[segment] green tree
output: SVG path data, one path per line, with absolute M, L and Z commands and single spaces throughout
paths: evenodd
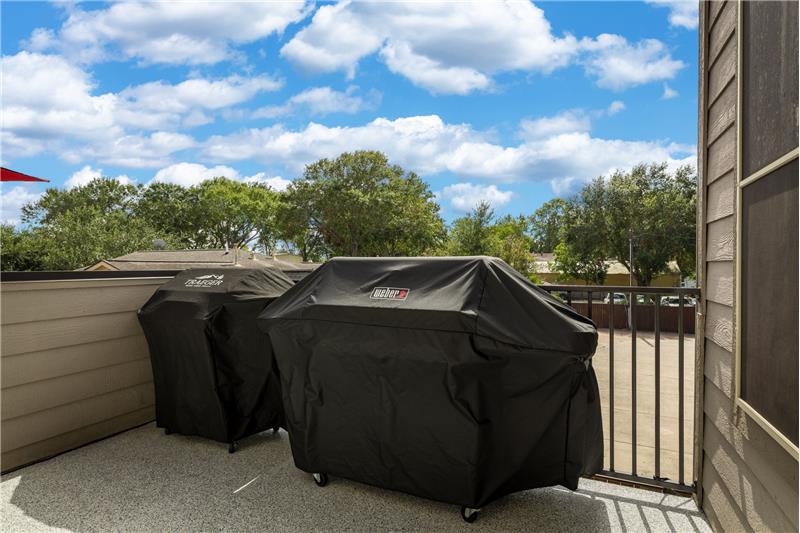
M 560 241 L 560 230 L 565 218 L 565 213 L 569 204 L 566 200 L 559 198 L 554 198 L 541 205 L 530 217 L 531 230 L 533 237 L 533 251 L 540 253 L 546 253 L 553 252 Z
M 211 246 L 211 238 L 207 231 L 203 231 L 203 214 L 199 208 L 199 190 L 196 186 L 188 188 L 177 184 L 167 183 L 153 183 L 140 189 L 139 198 L 134 210 L 136 216 L 141 218 L 159 234 L 164 239 L 170 238 L 179 248 L 190 249 L 206 248 Z
M 299 180 L 292 183 L 281 196 L 277 209 L 276 222 L 278 238 L 286 242 L 289 247 L 301 255 L 303 261 L 319 261 L 326 257 L 328 253 L 323 235 L 319 231 L 319 225 L 314 208 L 314 187 L 309 181 Z
M 589 284 L 604 284 L 607 276 L 608 245 L 607 244 L 608 232 L 605 202 L 605 186 L 602 178 L 597 178 L 582 189 L 579 193 L 564 204 L 559 232 L 559 242 L 555 248 L 555 268 L 566 278 L 575 278 L 583 280 Z
M 28 229 L 17 230 L 13 225 L 3 224 L 0 228 L 0 266 L 3 271 L 36 271 L 45 269 L 43 241 L 36 231 Z
M 43 226 L 38 229 L 42 242 L 44 270 L 71 270 L 90 265 L 102 260 L 149 248 L 156 238 L 164 238 L 159 233 L 143 221 L 120 210 L 109 213 L 102 213 L 91 208 L 82 208 L 68 211 L 60 215 L 50 223 Z
M 245 183 L 221 177 L 217 177 L 203 182 L 196 187 L 198 200 L 195 211 L 197 231 L 205 237 L 204 241 L 212 246 L 245 247 L 251 244 L 262 249 L 266 253 L 272 253 L 275 244 L 276 234 L 275 216 L 277 209 L 277 194 L 266 185 L 257 183 Z
M 466 215 L 455 220 L 452 225 L 447 250 L 450 255 L 461 256 L 491 255 L 492 251 L 495 247 L 494 242 L 495 235 L 492 230 L 494 218 L 494 211 L 488 203 L 482 202 Z
M 531 277 L 533 273 L 531 252 L 533 245 L 533 240 L 530 235 L 530 222 L 528 218 L 521 215 L 516 217 L 506 215 L 495 222 L 491 229 L 493 236 L 490 249 L 490 255 L 499 257 L 519 272 L 527 277 Z
M 689 191 L 696 179 L 694 172 L 690 167 L 685 167 L 672 175 L 668 172 L 666 163 L 660 164 L 638 165 L 629 172 L 616 171 L 606 182 L 606 205 L 609 251 L 613 257 L 628 268 L 641 286 L 648 286 L 654 278 L 667 270 L 669 261 L 675 259 L 682 260 L 688 273 L 694 270 L 687 256 L 692 256 L 695 236 L 694 212 L 696 199 Z M 629 259 L 629 250 L 632 243 L 633 265 Z
M 372 150 L 342 154 L 334 160 L 323 159 L 307 166 L 299 185 L 309 197 L 311 230 L 319 232 L 331 254 L 355 256 L 404 255 L 422 255 L 438 247 L 444 235 L 444 225 L 439 215 L 439 209 L 429 188 L 414 172 L 405 172 L 399 165 L 391 165 L 384 154 Z
M 66 189 L 48 188 L 45 192 L 36 202 L 23 206 L 22 211 L 22 221 L 26 223 L 46 225 L 51 224 L 60 216 L 69 212 L 90 212 L 104 214 L 121 211 L 131 214 L 138 200 L 138 192 L 136 186 L 129 184 L 123 184 L 116 180 L 97 178 L 82 186 Z

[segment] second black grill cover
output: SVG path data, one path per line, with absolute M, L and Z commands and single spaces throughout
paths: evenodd
M 503 495 L 530 488 L 560 484 L 575 490 L 580 475 L 595 473 L 602 468 L 603 445 L 599 394 L 591 360 L 597 344 L 597 332 L 592 322 L 530 283 L 501 260 L 487 257 L 453 257 L 445 258 L 335 258 L 315 271 L 261 314 L 260 323 L 269 334 L 280 372 L 286 419 L 295 465 L 306 472 L 321 472 L 476 509 Z
M 265 307 L 294 284 L 282 273 L 275 269 L 216 268 L 186 270 L 160 287 L 138 313 L 150 350 L 155 388 L 157 425 L 170 431 L 188 435 L 198 435 L 228 443 L 282 424 L 283 418 L 279 380 L 268 338 L 257 326 L 256 318 Z

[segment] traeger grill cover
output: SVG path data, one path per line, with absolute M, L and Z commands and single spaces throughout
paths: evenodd
M 602 469 L 603 444 L 600 405 L 596 378 L 590 359 L 596 349 L 597 333 L 592 322 L 539 289 L 499 259 L 487 257 L 446 257 L 436 258 L 336 258 L 317 269 L 261 314 L 259 323 L 269 334 L 280 373 L 287 426 L 295 464 L 304 471 L 325 473 L 475 509 L 510 492 L 561 484 L 575 490 L 580 476 Z
M 139 312 L 139 319 L 149 346 L 155 386 L 157 425 L 170 431 L 187 435 L 197 435 L 223 442 L 231 443 L 246 436 L 283 424 L 280 384 L 268 338 L 257 326 L 256 317 L 265 307 L 294 284 L 277 269 L 214 268 L 185 270 L 160 287 Z

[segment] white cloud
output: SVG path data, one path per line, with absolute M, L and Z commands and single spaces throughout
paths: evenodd
M 188 187 L 193 185 L 197 185 L 203 181 L 216 177 L 226 177 L 234 180 L 239 178 L 239 172 L 230 167 L 220 165 L 209 168 L 203 165 L 194 163 L 181 162 L 176 164 L 171 165 L 158 171 L 151 182 L 159 182 L 176 184 Z
M 686 65 L 682 61 L 673 59 L 663 43 L 655 39 L 646 39 L 631 45 L 622 35 L 602 34 L 595 39 L 582 39 L 581 46 L 587 55 L 583 61 L 588 74 L 596 79 L 599 87 L 617 91 L 659 80 L 671 79 Z
M 282 176 L 268 176 L 265 172 L 260 172 L 256 174 L 245 178 L 244 179 L 245 182 L 252 182 L 265 184 L 275 191 L 285 191 L 292 182 L 293 181 L 280 177 Z
M 494 207 L 498 207 L 507 204 L 511 199 L 513 195 L 513 191 L 506 191 L 498 189 L 496 185 L 481 185 L 463 182 L 444 187 L 441 192 L 437 195 L 440 199 L 448 200 L 453 208 L 459 211 L 466 212 L 476 207 L 479 203 L 484 202 L 488 203 Z
M 612 116 L 622 111 L 626 108 L 624 102 L 618 100 L 614 100 L 609 106 L 606 111 L 607 115 Z
M 697 29 L 699 22 L 699 2 L 695 0 L 646 0 L 648 3 L 669 8 L 669 21 L 671 26 L 679 26 L 688 29 Z
M 473 68 L 456 66 L 447 66 L 440 62 L 414 52 L 407 42 L 388 42 L 381 51 L 381 56 L 391 71 L 404 76 L 416 85 L 426 89 L 432 93 L 457 94 L 464 95 L 476 90 L 488 89 L 491 85 L 491 79 L 486 75 Z
M 175 127 L 179 124 L 190 126 L 206 124 L 214 120 L 205 111 L 212 111 L 230 107 L 248 100 L 259 93 L 278 89 L 284 84 L 265 75 L 248 78 L 240 76 L 230 76 L 219 80 L 200 79 L 190 79 L 174 84 L 157 81 L 127 88 L 119 93 L 119 104 L 116 116 L 119 122 L 125 125 L 147 129 Z
M 41 192 L 32 192 L 28 186 L 19 185 L 5 191 L 5 187 L 0 186 L 0 221 L 4 224 L 19 225 L 21 220 L 21 210 L 24 205 L 38 201 L 42 194 Z
M 352 79 L 360 59 L 377 52 L 391 70 L 406 77 L 413 83 L 436 93 L 465 94 L 473 90 L 491 88 L 491 76 L 496 73 L 520 70 L 548 73 L 569 63 L 578 50 L 578 41 L 572 35 L 554 36 L 542 10 L 528 2 L 469 2 L 456 4 L 424 2 L 372 3 L 347 1 L 334 5 L 326 5 L 319 8 L 309 24 L 295 35 L 281 50 L 282 55 L 306 71 L 315 72 L 343 71 Z
M 104 163 L 136 167 L 155 167 L 169 164 L 173 153 L 192 147 L 196 143 L 190 136 L 173 131 L 181 127 L 191 127 L 212 122 L 214 113 L 248 100 L 258 93 L 278 89 L 282 83 L 266 76 L 244 77 L 235 75 L 220 79 L 193 78 L 174 84 L 158 81 L 130 87 L 118 93 L 95 94 L 95 84 L 87 72 L 71 64 L 63 57 L 22 51 L 14 56 L 5 56 L 0 60 L 3 122 L 2 140 L 4 153 L 11 157 L 26 157 L 49 151 L 72 163 L 78 163 L 89 157 Z
M 289 24 L 299 21 L 308 14 L 309 5 L 304 2 L 255 2 L 125 2 L 115 3 L 105 9 L 84 10 L 74 7 L 69 10 L 69 16 L 57 34 L 41 29 L 35 30 L 27 44 L 33 50 L 55 49 L 61 53 L 82 62 L 92 62 L 119 58 L 123 59 L 136 58 L 145 63 L 190 64 L 211 64 L 236 57 L 233 45 L 250 42 L 283 32 Z
M 591 127 L 590 117 L 586 113 L 581 110 L 569 110 L 550 117 L 544 117 L 536 119 L 525 119 L 520 122 L 520 134 L 523 139 L 538 139 L 566 132 L 589 131 Z
M 227 135 L 212 136 L 205 144 L 204 152 L 211 160 L 228 161 L 254 159 L 269 163 L 274 161 L 286 164 L 293 170 L 300 172 L 305 164 L 323 157 L 336 157 L 344 151 L 364 149 L 382 150 L 396 160 L 403 160 L 410 168 L 425 173 L 440 171 L 443 166 L 442 156 L 453 146 L 471 139 L 481 139 L 468 125 L 447 125 L 437 115 L 400 118 L 393 120 L 378 118 L 363 126 L 347 127 L 330 127 L 312 122 L 304 130 L 290 131 L 279 125 L 261 129 L 254 128 Z
M 344 92 L 334 90 L 328 86 L 310 88 L 289 98 L 283 105 L 262 107 L 254 111 L 250 116 L 254 118 L 273 118 L 294 113 L 300 110 L 306 110 L 309 115 L 316 116 L 325 115 L 333 113 L 344 113 L 353 114 L 363 110 L 374 109 L 380 101 L 382 96 L 380 92 L 373 90 L 364 97 L 355 94 L 358 88 L 350 85 Z
M 263 171 L 250 176 L 242 177 L 239 171 L 229 166 L 220 165 L 209 167 L 196 163 L 180 162 L 160 169 L 149 183 L 159 182 L 176 184 L 188 187 L 196 185 L 206 180 L 218 177 L 225 177 L 232 180 L 239 180 L 251 183 L 262 183 L 277 191 L 284 191 L 292 181 L 276 176 L 269 176 Z
M 664 83 L 663 88 L 663 93 L 661 98 L 665 100 L 666 100 L 678 97 L 679 95 L 678 91 L 675 90 L 671 88 L 668 84 Z
M 554 188 L 564 180 L 589 180 L 617 169 L 627 169 L 641 162 L 666 161 L 673 166 L 693 156 L 695 148 L 658 141 L 634 141 L 593 137 L 580 120 L 574 121 L 572 131 L 565 125 L 554 128 L 538 137 L 521 135 L 522 143 L 512 146 L 504 146 L 491 141 L 489 135 L 473 130 L 468 124 L 447 124 L 436 115 L 399 118 L 394 120 L 379 118 L 360 126 L 333 127 L 312 123 L 303 129 L 293 131 L 277 125 L 261 129 L 249 129 L 230 134 L 211 137 L 202 148 L 207 158 L 216 161 L 232 161 L 254 159 L 267 164 L 282 164 L 299 173 L 304 165 L 324 157 L 337 157 L 341 152 L 365 149 L 381 150 L 394 162 L 424 175 L 448 172 L 461 177 L 506 181 L 549 181 Z
M 91 166 L 87 165 L 82 168 L 71 175 L 71 176 L 65 183 L 65 187 L 69 189 L 76 187 L 83 186 L 95 179 L 103 178 L 102 169 L 93 169 Z M 108 179 L 114 179 L 124 185 L 133 184 L 134 182 L 126 175 L 121 175 Z

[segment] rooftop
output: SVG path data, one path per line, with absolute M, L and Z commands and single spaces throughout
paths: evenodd
M 286 432 L 273 435 L 270 431 L 244 440 L 236 454 L 228 454 L 225 445 L 198 438 L 164 434 L 151 423 L 3 476 L 0 485 L 3 531 L 107 530 L 148 531 L 172 530 L 373 531 L 397 530 L 434 531 L 612 531 L 712 531 L 692 499 L 585 479 L 576 493 L 563 488 L 536 489 L 512 495 L 485 507 L 476 523 L 468 526 L 461 521 L 457 507 L 335 478 L 324 488 L 317 487 L 310 476 L 294 467 Z
M 318 267 L 320 263 L 305 262 L 293 260 L 287 260 L 287 254 L 281 254 L 281 259 L 265 255 L 260 253 L 237 249 L 226 250 L 222 249 L 200 249 L 196 250 L 147 250 L 135 252 L 114 258 L 103 260 L 84 269 L 89 271 L 100 270 L 117 270 L 121 271 L 140 270 L 181 270 L 202 267 L 208 268 L 225 267 L 260 268 L 267 266 L 275 267 L 287 273 L 299 273 L 304 275 Z

